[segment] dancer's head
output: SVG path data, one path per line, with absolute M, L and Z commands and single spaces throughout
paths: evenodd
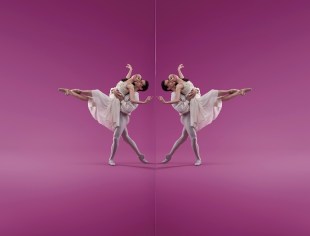
M 138 91 L 145 91 L 147 90 L 149 86 L 149 82 L 146 80 L 142 80 L 142 77 L 141 80 L 134 82 L 135 89 Z
M 133 82 L 132 83 L 137 91 L 145 91 L 147 90 L 149 86 L 149 82 L 147 80 L 143 80 L 141 75 L 139 74 L 135 74 L 133 75 L 132 75 L 131 79 L 133 79 Z M 127 79 L 122 79 L 123 82 L 127 81 L 129 79 L 125 78 Z
M 168 76 L 168 80 L 172 82 L 177 82 L 177 81 L 179 78 L 179 76 L 175 74 L 171 74 Z
M 171 91 L 175 90 L 175 88 L 177 84 L 177 79 L 179 78 L 178 76 L 174 74 L 171 74 L 169 75 L 167 80 L 163 80 L 161 84 L 163 90 L 166 91 Z
M 149 85 L 148 81 L 147 80 L 143 80 L 141 74 L 136 74 L 132 76 L 134 83 L 135 89 L 138 91 L 146 91 L 148 89 Z

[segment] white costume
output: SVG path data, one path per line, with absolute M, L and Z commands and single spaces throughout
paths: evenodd
M 214 120 L 216 119 L 220 112 L 222 107 L 222 102 L 218 97 L 218 90 L 210 90 L 210 91 L 202 96 L 201 97 L 200 93 L 196 95 L 193 99 L 190 100 L 190 125 L 194 127 L 196 131 L 197 131 L 203 128 Z M 184 87 L 181 92 L 183 95 L 187 96 L 190 92 L 191 90 L 195 88 L 192 82 L 188 81 L 184 83 Z
M 101 90 L 92 90 L 92 95 L 90 99 L 88 101 L 88 106 L 89 110 L 93 117 L 95 119 L 101 124 L 103 125 L 112 131 L 114 131 L 116 127 L 120 126 L 120 101 L 115 97 L 113 93 L 112 93 L 108 96 L 100 91 Z M 121 81 L 116 85 L 116 89 L 118 89 L 120 93 L 124 96 L 129 93 L 126 87 L 127 84 L 122 81 Z
M 191 125 L 190 103 L 182 93 L 180 96 L 180 100 L 178 103 L 172 104 L 173 108 L 177 111 L 178 111 L 181 116 L 181 123 L 184 125 L 181 136 L 179 138 L 174 144 L 169 154 L 171 156 L 172 156 L 179 146 L 186 141 L 187 137 L 189 136 L 191 140 L 191 144 L 196 157 L 196 160 L 200 159 L 199 148 L 199 146 L 197 142 L 197 137 L 195 128 Z M 175 92 L 171 92 L 171 100 L 175 100 L 174 99 L 176 95 Z M 197 96 L 201 95 L 200 94 L 199 92 L 196 96 Z
M 131 112 L 137 108 L 139 104 L 134 104 L 130 102 L 130 98 L 128 93 L 124 98 L 124 100 L 120 102 L 117 98 L 115 98 L 118 102 L 120 104 L 119 119 L 119 124 L 114 130 L 113 138 L 113 142 L 111 148 L 111 152 L 110 159 L 114 160 L 113 159 L 115 154 L 118 147 L 120 137 L 122 136 L 125 142 L 127 142 L 137 154 L 140 160 L 141 156 L 142 155 L 137 146 L 135 142 L 130 137 L 128 133 L 127 126 L 129 122 Z M 139 93 L 135 91 L 135 100 L 139 101 Z M 112 95 L 110 92 L 110 96 Z
M 128 133 L 127 126 L 129 122 L 131 112 L 137 108 L 139 104 L 134 104 L 130 102 L 130 97 L 128 91 L 126 87 L 127 84 L 122 81 L 120 81 L 115 88 L 111 88 L 109 96 L 103 93 L 99 90 L 92 90 L 92 97 L 88 101 L 88 108 L 94 119 L 96 119 L 98 122 L 114 132 L 113 135 L 113 142 L 111 148 L 111 152 L 110 156 L 109 163 L 115 165 L 113 159 L 115 154 L 118 147 L 120 137 L 123 137 L 124 141 L 128 143 L 136 153 L 141 161 L 143 161 L 144 157 L 139 150 L 136 144 L 130 137 Z M 117 89 L 125 98 L 121 101 L 113 95 L 112 91 L 113 89 Z M 139 101 L 139 93 L 135 92 L 134 96 L 135 100 Z

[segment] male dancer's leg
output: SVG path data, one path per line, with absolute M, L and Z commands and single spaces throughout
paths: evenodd
M 190 113 L 189 113 L 182 116 L 182 120 L 185 128 L 189 136 L 190 136 L 191 142 L 192 147 L 195 154 L 196 159 L 195 163 L 196 167 L 197 165 L 201 165 L 201 160 L 199 152 L 199 146 L 197 141 L 197 137 L 196 130 L 190 124 Z
M 126 127 L 126 123 L 127 123 L 126 117 L 120 115 L 119 126 L 115 128 L 113 136 L 113 140 L 111 148 L 111 152 L 109 160 L 109 164 L 111 165 L 115 165 L 114 158 L 115 154 L 119 144 L 119 140 L 123 132 Z
M 172 156 L 179 147 L 179 146 L 185 142 L 188 136 L 188 134 L 184 126 L 182 132 L 182 133 L 180 137 L 176 141 L 173 146 L 169 153 L 167 154 L 165 158 L 162 162 L 162 163 L 166 163 L 170 161 L 172 157 Z
M 125 142 L 127 142 L 135 152 L 138 156 L 139 160 L 144 163 L 148 163 L 148 162 L 145 158 L 143 154 L 141 153 L 133 139 L 129 136 L 128 131 L 126 126 L 122 134 L 122 136 Z M 121 115 L 122 117 L 122 114 Z

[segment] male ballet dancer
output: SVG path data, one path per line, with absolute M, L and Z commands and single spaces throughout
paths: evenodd
M 122 136 L 125 142 L 127 142 L 132 148 L 138 156 L 139 160 L 144 163 L 148 163 L 148 162 L 138 148 L 135 142 L 131 138 L 128 133 L 127 126 L 131 112 L 135 110 L 138 106 L 138 104 L 130 102 L 130 98 L 128 93 L 125 97 L 117 90 L 118 89 L 112 88 L 110 91 L 110 95 L 113 93 L 115 97 L 119 99 L 121 103 L 120 110 L 119 126 L 115 128 L 113 136 L 113 142 L 111 148 L 111 152 L 110 157 L 108 162 L 110 166 L 115 166 L 114 158 L 116 151 L 118 147 L 120 137 Z M 136 90 L 135 93 L 135 100 L 139 102 L 139 94 Z M 123 82 L 118 82 L 121 83 Z
M 200 94 L 199 89 L 197 88 L 191 91 L 186 97 L 182 94 L 181 93 L 180 100 L 178 103 L 172 104 L 173 108 L 181 115 L 181 123 L 184 125 L 181 136 L 179 138 L 174 144 L 172 148 L 165 158 L 162 162 L 162 163 L 166 163 L 170 161 L 174 153 L 178 148 L 179 146 L 185 142 L 188 137 L 189 136 L 191 140 L 191 145 L 195 154 L 196 160 L 194 164 L 196 166 L 202 165 L 201 164 L 201 160 L 199 150 L 199 145 L 198 145 L 196 132 L 193 126 L 189 125 L 191 124 L 190 119 L 190 112 L 189 101 L 193 98 L 194 98 L 196 94 Z M 171 99 L 172 101 L 175 97 L 175 88 L 171 87 L 172 92 L 171 95 Z
M 171 105 L 179 112 L 181 116 L 181 121 L 184 126 L 181 137 L 176 141 L 171 150 L 166 156 L 162 163 L 166 163 L 170 161 L 172 156 L 178 147 L 186 140 L 188 136 L 190 136 L 192 147 L 194 151 L 196 159 L 195 164 L 197 166 L 201 165 L 201 160 L 199 152 L 199 146 L 197 142 L 197 137 L 195 128 L 191 124 L 190 103 L 189 101 L 194 98 L 197 93 L 201 96 L 199 91 L 200 90 L 196 88 L 191 91 L 186 98 L 181 93 L 180 101 Z M 223 101 L 227 101 L 235 97 L 240 95 L 244 95 L 248 92 L 252 90 L 251 88 L 247 88 L 243 89 L 218 90 L 223 96 L 217 97 Z M 175 94 L 176 88 L 176 81 L 168 79 L 162 82 L 163 90 L 167 91 L 172 90 L 171 97 L 171 101 L 175 100 L 176 92 Z M 184 67 L 181 63 L 178 68 L 179 78 L 184 78 L 184 76 L 180 70 Z M 159 96 L 159 100 L 163 101 L 163 98 Z

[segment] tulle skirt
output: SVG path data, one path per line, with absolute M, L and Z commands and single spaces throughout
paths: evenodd
M 222 102 L 218 97 L 218 90 L 210 90 L 210 91 L 202 96 L 198 95 L 195 96 L 195 98 L 191 99 L 190 104 L 190 112 L 191 124 L 195 129 L 197 131 L 212 123 L 212 121 L 216 119 L 218 116 L 222 108 Z
M 115 128 L 119 126 L 120 114 L 120 101 L 112 94 L 109 96 L 103 93 L 99 90 L 92 90 L 92 96 L 93 97 L 88 100 L 88 107 L 90 112 L 94 119 L 98 121 L 98 123 L 99 123 L 112 131 L 114 131 Z

